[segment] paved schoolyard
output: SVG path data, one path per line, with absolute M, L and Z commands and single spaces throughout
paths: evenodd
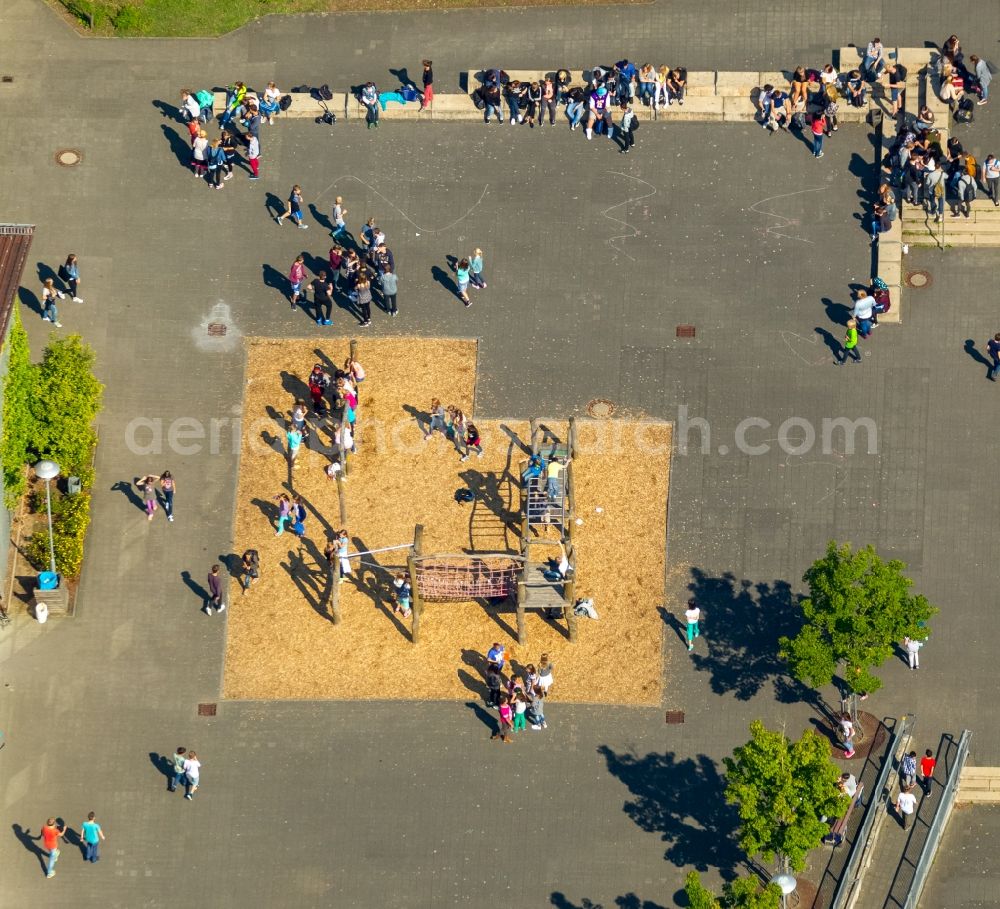
M 861 129 L 842 129 L 819 163 L 797 142 L 747 125 L 644 127 L 627 163 L 601 139 L 474 124 L 384 124 L 378 132 L 288 122 L 265 133 L 263 180 L 210 194 L 177 164 L 177 126 L 153 101 L 172 103 L 182 83 L 277 76 L 283 86 L 310 80 L 324 38 L 338 44 L 323 81 L 352 80 L 431 53 L 439 76 L 482 63 L 447 38 L 466 29 L 490 36 L 476 56 L 529 65 L 524 35 L 554 16 L 569 24 L 544 46 L 550 57 L 586 61 L 605 52 L 607 11 L 270 20 L 217 42 L 78 42 L 35 0 L 16 0 L 1 16 L 0 48 L 15 79 L 2 149 L 12 176 L 0 189 L 6 220 L 38 223 L 34 260 L 52 265 L 72 246 L 84 264 L 85 307 L 63 306 L 63 322 L 96 346 L 107 388 L 91 536 L 77 619 L 42 627 L 22 622 L 4 631 L 0 723 L 10 744 L 0 753 L 4 814 L 13 834 L 0 840 L 7 878 L 0 905 L 275 905 L 459 906 L 499 897 L 520 906 L 671 905 L 688 867 L 733 870 L 732 814 L 721 805 L 718 759 L 742 740 L 751 717 L 802 728 L 811 714 L 784 685 L 772 648 L 803 570 L 830 538 L 869 542 L 908 561 L 919 588 L 943 607 L 918 678 L 890 665 L 878 713 L 919 712 L 918 735 L 974 726 L 973 761 L 995 764 L 1000 748 L 989 715 L 991 564 L 1000 511 L 989 495 L 998 453 L 989 433 L 993 389 L 964 345 L 994 332 L 989 253 L 912 253 L 910 265 L 932 271 L 934 287 L 907 295 L 904 325 L 878 329 L 862 366 L 833 369 L 824 332 L 839 336 L 850 283 L 868 276 L 868 246 L 854 219 L 868 143 Z M 400 319 L 371 331 L 480 337 L 479 407 L 486 416 L 566 415 L 603 396 L 627 410 L 687 423 L 688 454 L 675 454 L 670 515 L 668 605 L 692 582 L 707 609 L 704 648 L 689 664 L 668 627 L 669 705 L 686 709 L 685 725 L 664 727 L 661 711 L 594 708 L 551 703 L 550 729 L 510 748 L 490 747 L 481 710 L 459 704 L 220 704 L 216 719 L 197 718 L 195 704 L 218 699 L 225 625 L 202 616 L 181 572 L 200 577 L 230 546 L 235 473 L 229 434 L 220 430 L 219 453 L 138 457 L 124 443 L 132 420 L 234 419 L 243 389 L 240 335 L 320 336 L 270 288 L 299 250 L 322 255 L 327 240 L 313 215 L 309 232 L 267 221 L 268 193 L 281 198 L 295 181 L 325 215 L 336 192 L 349 197 L 354 226 L 370 211 L 385 225 L 400 268 Z M 768 67 L 887 28 L 853 16 L 859 34 L 825 35 L 798 6 L 730 25 L 710 3 L 679 8 L 654 5 L 628 14 L 682 36 L 690 67 Z M 85 869 L 66 848 L 54 880 L 45 881 L 22 833 L 56 812 L 75 825 L 94 808 L 109 834 L 101 865 Z M 177 524 L 147 523 L 114 483 L 166 466 L 178 477 Z M 447 254 L 483 246 L 491 285 L 464 311 L 438 281 Z M 167 797 L 158 758 L 183 743 L 203 756 L 205 789 L 193 804 Z M 839 439 L 821 451 L 822 419 L 871 417 L 877 429 L 877 453 L 846 455 Z M 928 3 L 898 42 L 913 43 L 963 30 Z M 818 447 L 799 457 L 781 450 L 779 428 L 791 416 L 786 447 L 815 427 Z M 79 169 L 56 169 L 51 153 L 67 144 L 85 151 Z M 757 417 L 746 438 L 770 450 L 758 456 L 736 452 L 736 426 Z M 977 11 L 977 33 L 995 35 L 997 11 Z M 882 4 L 885 20 L 903 23 L 910 4 Z M 45 339 L 39 320 L 23 312 L 36 350 Z M 229 325 L 226 342 L 207 339 L 210 321 Z M 677 324 L 696 325 L 694 341 L 675 339 Z M 51 97 L 72 113 L 53 120 Z

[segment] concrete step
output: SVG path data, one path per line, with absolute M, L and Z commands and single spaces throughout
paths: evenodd
M 1000 803 L 1000 792 L 989 792 L 967 791 L 962 787 L 957 796 L 957 801 L 961 803 L 984 804 L 995 804 Z

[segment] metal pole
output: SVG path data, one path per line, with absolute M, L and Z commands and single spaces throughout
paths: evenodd
M 46 479 L 46 491 L 47 505 L 48 525 L 50 552 L 50 570 L 54 576 L 56 573 L 56 567 L 54 551 L 54 543 L 50 491 L 50 481 Z

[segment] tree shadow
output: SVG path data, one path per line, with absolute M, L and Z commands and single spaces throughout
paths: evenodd
M 623 809 L 642 830 L 659 834 L 668 847 L 664 858 L 677 866 L 691 866 L 702 872 L 714 866 L 726 880 L 736 877 L 736 867 L 744 862 L 736 841 L 739 819 L 735 807 L 727 804 L 721 796 L 726 783 L 714 761 L 706 755 L 680 759 L 672 752 L 658 753 L 653 752 L 641 757 L 631 753 L 618 754 L 608 746 L 600 746 L 597 751 L 605 758 L 609 771 L 626 785 L 633 799 L 625 802 Z
M 202 610 L 210 602 L 210 594 L 205 588 L 194 579 L 189 571 L 183 570 L 180 575 L 184 583 L 191 592 L 202 600 Z
M 24 828 L 20 825 L 16 823 L 12 825 L 12 831 L 24 848 L 38 858 L 41 870 L 45 873 L 46 869 L 47 857 L 46 853 L 38 843 L 41 841 L 41 833 L 36 837 L 31 836 L 30 832 L 30 828 Z
M 831 353 L 835 361 L 839 361 L 840 355 L 843 350 L 842 345 L 832 333 L 821 327 L 815 327 L 815 331 L 823 340 L 826 346 Z
M 579 904 L 572 902 L 561 892 L 555 890 L 550 897 L 550 902 L 557 909 L 603 909 L 602 905 L 594 902 L 587 898 L 582 898 Z M 634 892 L 615 898 L 614 905 L 620 909 L 667 909 L 661 905 L 648 900 L 642 900 Z M 680 905 L 688 906 L 685 902 Z
M 711 690 L 717 694 L 731 693 L 739 700 L 748 700 L 755 696 L 767 682 L 787 677 L 787 667 L 777 654 L 778 639 L 783 635 L 794 636 L 800 628 L 797 606 L 798 599 L 786 581 L 752 583 L 727 572 L 719 576 L 708 575 L 694 567 L 688 589 L 704 615 L 702 632 L 708 654 L 691 653 L 695 669 L 711 673 Z
M 971 359 L 987 368 L 987 377 L 988 379 L 993 367 L 992 361 L 983 355 L 976 346 L 976 342 L 971 338 L 964 341 L 964 350 Z
M 110 491 L 118 491 L 124 494 L 131 504 L 141 511 L 145 511 L 145 506 L 141 498 L 136 494 L 134 482 L 130 483 L 123 480 L 119 480 L 110 487 Z
M 451 275 L 439 266 L 435 265 L 431 270 L 433 280 L 454 296 L 458 296 L 458 285 Z
M 843 304 L 836 303 L 828 298 L 823 297 L 821 301 L 826 310 L 826 314 L 831 323 L 839 325 L 846 326 L 848 320 L 854 307 L 848 307 Z
M 167 140 L 173 153 L 177 159 L 179 164 L 186 167 L 190 165 L 192 160 L 192 148 L 188 141 L 174 129 L 166 124 L 161 124 L 161 129 L 164 136 Z
M 263 262 L 262 267 L 262 281 L 265 286 L 279 292 L 286 298 L 290 297 L 288 280 L 281 272 L 269 264 Z

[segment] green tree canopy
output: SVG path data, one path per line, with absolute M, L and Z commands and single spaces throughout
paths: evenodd
M 781 897 L 780 889 L 776 885 L 770 884 L 763 886 L 758 878 L 754 877 L 739 878 L 724 884 L 722 896 L 718 898 L 702 884 L 698 872 L 692 871 L 686 876 L 685 891 L 691 909 L 779 909 Z
M 803 579 L 809 588 L 809 596 L 800 603 L 806 623 L 796 637 L 779 639 L 780 652 L 796 678 L 815 687 L 829 684 L 839 665 L 845 666 L 845 681 L 852 691 L 859 693 L 873 692 L 882 686 L 881 680 L 871 672 L 892 656 L 896 644 L 906 636 L 923 640 L 930 634 L 926 622 L 938 611 L 923 596 L 910 594 L 912 580 L 903 575 L 906 565 L 899 560 L 882 561 L 871 545 L 853 552 L 848 544 L 839 546 L 831 540 L 825 556 L 809 567 Z
M 97 436 L 92 424 L 100 410 L 103 388 L 92 372 L 95 356 L 91 347 L 83 343 L 78 334 L 52 339 L 44 351 L 43 358 L 37 369 L 36 389 L 31 401 L 34 429 L 31 446 L 35 455 L 57 461 L 63 476 L 79 476 L 86 488 L 93 483 L 92 458 Z
M 724 759 L 727 783 L 725 795 L 727 802 L 737 805 L 741 822 L 740 845 L 750 858 L 760 855 L 768 863 L 777 856 L 786 857 L 794 871 L 802 870 L 808 852 L 819 845 L 830 826 L 819 817 L 838 817 L 846 811 L 850 800 L 838 788 L 839 769 L 831 762 L 829 741 L 808 729 L 798 741 L 790 741 L 783 733 L 769 730 L 758 719 L 750 724 L 751 740 L 734 750 L 733 757 Z
M 37 379 L 37 369 L 31 361 L 28 339 L 20 319 L 19 310 L 15 306 L 7 341 L 8 369 L 4 381 L 1 452 L 4 488 L 4 505 L 13 511 L 26 489 L 25 467 L 34 430 L 31 402 Z

